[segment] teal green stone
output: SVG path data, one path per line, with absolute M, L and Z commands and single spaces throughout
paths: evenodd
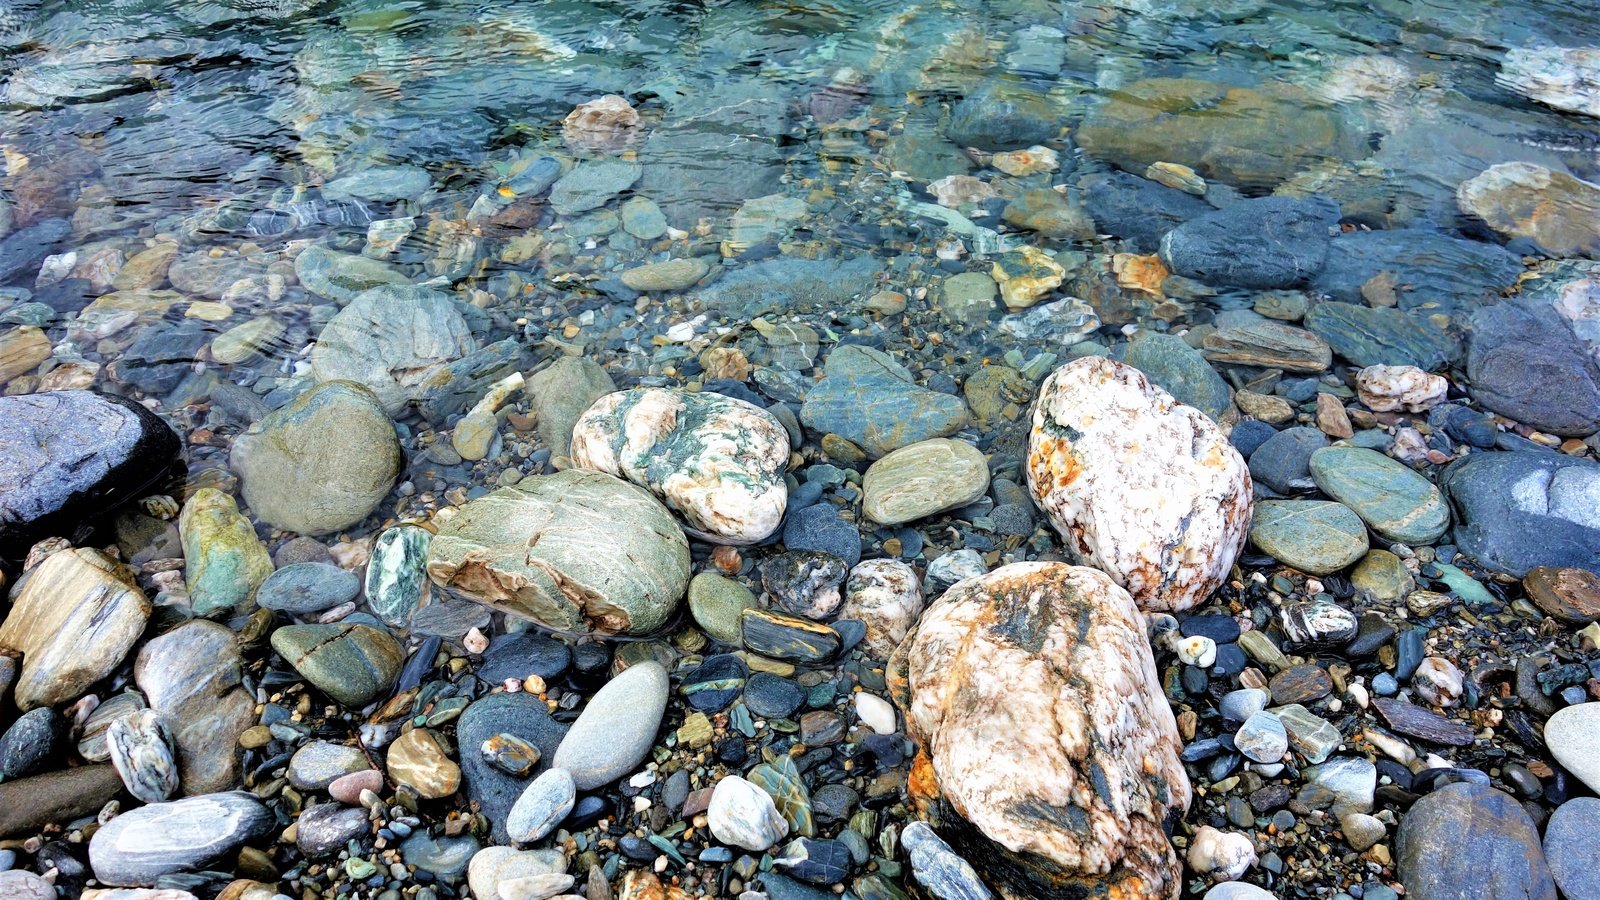
M 420 605 L 428 590 L 426 560 L 432 533 L 418 526 L 402 525 L 385 530 L 375 543 L 368 565 L 365 589 L 369 604 L 375 613 L 387 623 L 397 627 L 406 625 L 413 611 Z
M 1415 546 L 1431 544 L 1442 536 L 1450 524 L 1450 510 L 1441 492 L 1423 476 L 1377 451 L 1355 447 L 1324 447 L 1313 453 L 1310 460 L 1311 474 L 1319 489 L 1350 508 L 1377 533 L 1387 539 Z
M 815 836 L 816 830 L 808 792 L 792 759 L 786 755 L 779 755 L 773 761 L 756 766 L 745 778 L 764 790 L 771 796 L 778 811 L 788 824 L 790 837 Z
M 1366 528 L 1358 515 L 1348 507 L 1336 502 L 1308 500 L 1266 500 L 1255 504 L 1249 539 L 1258 549 L 1285 564 L 1311 574 L 1321 575 L 1336 572 L 1359 560 L 1368 549 Z
M 1233 417 L 1232 393 L 1227 384 L 1200 352 L 1179 337 L 1153 332 L 1147 332 L 1130 344 L 1122 361 L 1139 369 L 1152 381 L 1181 402 L 1198 409 L 1214 420 L 1223 421 Z
M 1451 590 L 1464 600 L 1470 603 L 1486 604 L 1494 601 L 1493 595 L 1478 581 L 1454 565 L 1442 563 L 1434 563 L 1435 568 L 1439 571 L 1439 578 L 1447 584 Z

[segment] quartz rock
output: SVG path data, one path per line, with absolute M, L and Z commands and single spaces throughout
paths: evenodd
M 467 503 L 441 522 L 428 550 L 428 573 L 433 581 L 495 609 L 564 631 L 640 634 L 659 628 L 669 619 L 687 588 L 691 566 L 687 540 L 664 506 L 643 489 L 603 473 L 569 469 L 549 476 L 530 478 Z
M 96 831 L 89 843 L 89 859 L 96 878 L 104 884 L 123 886 L 150 886 L 165 875 L 199 871 L 231 854 L 244 843 L 266 835 L 276 827 L 275 815 L 253 795 L 245 792 L 212 793 L 166 803 L 153 804 L 124 812 Z
M 1502 85 L 1556 109 L 1600 118 L 1600 48 L 1567 48 L 1555 46 L 1513 48 L 1507 52 L 1496 80 Z
M 1529 162 L 1515 161 L 1494 165 L 1475 177 L 1460 184 L 1457 190 L 1457 202 L 1462 212 L 1483 221 L 1496 232 L 1508 237 L 1529 239 L 1553 257 L 1600 256 L 1600 224 L 1593 212 L 1600 204 L 1600 186 L 1568 174 Z
M 428 600 L 430 583 L 427 578 L 426 561 L 432 534 L 424 528 L 408 525 L 400 525 L 385 530 L 374 544 L 367 568 L 365 586 L 368 604 L 388 624 L 399 627 L 407 623 L 412 612 Z
M 120 718 L 112 722 L 106 733 L 111 760 L 129 793 L 145 803 L 157 803 L 168 799 L 177 792 L 179 785 L 178 770 L 173 757 L 172 740 L 168 727 L 160 714 L 147 709 Z
M 1361 369 L 1356 376 L 1357 395 L 1361 402 L 1374 412 L 1390 412 L 1403 410 L 1409 412 L 1424 412 L 1443 402 L 1447 394 L 1449 383 L 1444 377 L 1430 374 L 1414 366 L 1404 365 L 1373 365 Z
M 601 398 L 578 419 L 571 441 L 571 454 L 574 465 L 620 477 L 649 490 L 683 520 L 690 534 L 713 542 L 740 545 L 754 544 L 770 536 L 781 524 L 788 499 L 783 474 L 789 459 L 789 436 L 780 422 L 767 411 L 744 401 L 714 393 L 646 388 L 617 392 Z
M 15 703 L 23 713 L 38 707 L 62 705 L 78 697 L 119 666 L 143 631 L 153 607 L 134 583 L 133 574 L 96 550 L 78 548 L 61 550 L 48 556 L 20 583 L 11 609 L 0 629 L 0 646 L 22 652 L 22 670 L 13 687 Z
M 432 800 L 447 797 L 455 793 L 461 783 L 461 771 L 458 765 L 449 758 L 449 744 L 447 739 L 431 729 L 416 728 L 402 734 L 389 746 L 386 762 L 389 775 L 396 783 L 409 786 L 422 799 Z
M 1165 702 L 1140 613 L 1129 595 L 1101 571 L 1059 563 L 1014 563 L 956 585 L 928 609 L 891 659 L 887 673 L 890 689 L 906 718 L 907 733 L 923 747 L 930 768 L 918 791 L 935 792 L 933 812 L 950 824 L 963 847 L 1018 863 L 995 868 L 1021 892 L 1121 891 L 1128 898 L 1168 898 L 1179 889 L 1180 869 L 1162 825 L 1187 808 L 1191 790 L 1180 759 L 1182 744 L 1170 708 Z M 1071 825 L 1053 812 L 1069 806 L 1082 813 Z M 1093 680 L 1070 676 L 1090 668 L 1097 673 Z
M 913 568 L 900 560 L 876 559 L 861 562 L 852 569 L 847 580 L 844 605 L 840 614 L 842 618 L 858 620 L 866 625 L 867 633 L 863 643 L 869 653 L 876 658 L 888 659 L 921 614 L 924 604 L 921 585 Z
M 1034 409 L 1026 478 L 1035 497 L 1078 560 L 1104 570 L 1147 611 L 1183 611 L 1205 600 L 1223 581 L 1246 538 L 1250 517 L 1251 480 L 1244 461 L 1212 420 L 1153 385 L 1137 369 L 1102 357 L 1084 357 L 1063 366 L 1045 380 Z
M 148 642 L 140 651 L 134 669 L 135 680 L 153 710 L 161 714 L 170 727 L 178 755 L 181 784 L 185 794 L 200 794 L 235 787 L 241 778 L 237 740 L 256 721 L 254 696 L 241 686 L 243 665 L 235 634 L 221 624 L 194 619 Z
M 736 775 L 728 775 L 720 780 L 713 791 L 707 811 L 710 829 L 718 841 L 758 853 L 765 851 L 788 834 L 788 824 L 778 812 L 770 795 L 756 785 Z
M 563 121 L 562 131 L 565 142 L 575 150 L 612 153 L 621 151 L 638 140 L 640 120 L 638 113 L 624 97 L 612 94 L 603 96 L 576 106 Z
M 479 900 L 510 900 L 499 892 L 499 887 L 511 881 L 545 875 L 566 873 L 566 857 L 557 849 L 520 851 L 510 847 L 490 846 L 478 851 L 472 858 L 468 866 L 468 883 L 473 897 Z
M 992 895 L 969 863 L 954 852 L 948 844 L 925 822 L 915 821 L 908 825 L 902 835 L 902 841 L 909 855 L 914 876 L 937 900 L 988 900 Z
M 1223 832 L 1210 826 L 1201 826 L 1191 839 L 1187 855 L 1187 862 L 1192 871 L 1215 882 L 1236 880 L 1257 863 L 1257 858 L 1253 843 L 1249 837 L 1240 833 Z

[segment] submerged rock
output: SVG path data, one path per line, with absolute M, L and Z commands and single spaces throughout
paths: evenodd
M 1507 52 L 1496 80 L 1501 84 L 1556 109 L 1600 118 L 1600 49 L 1541 46 L 1511 49 Z
M 467 324 L 449 296 L 429 288 L 409 285 L 390 285 L 360 292 L 322 330 L 310 354 L 312 372 L 319 381 L 353 381 L 373 391 L 391 417 L 422 396 L 427 378 L 437 368 L 471 353 L 477 346 Z
M 600 399 L 576 422 L 570 452 L 575 466 L 621 477 L 649 490 L 685 521 L 688 532 L 697 537 L 718 543 L 749 545 L 766 539 L 781 525 L 789 491 L 782 477 L 789 458 L 789 435 L 772 414 L 744 401 L 714 393 L 645 388 L 619 392 Z
M 1140 613 L 1129 595 L 1099 571 L 1062 563 L 1015 563 L 957 585 L 931 606 L 892 658 L 888 671 L 891 691 L 906 716 L 908 733 L 922 745 L 928 777 L 912 781 L 937 792 L 936 813 L 957 847 L 1021 896 L 1111 890 L 1130 898 L 1168 898 L 1178 890 L 1181 868 L 1163 830 L 1169 818 L 1187 809 L 1191 790 L 1179 756 L 1182 745 L 1158 678 Z M 1072 676 L 1089 667 L 1097 674 L 1092 680 Z
M 1175 273 L 1214 285 L 1261 289 L 1286 288 L 1307 282 L 1323 269 L 1332 231 L 1341 215 L 1337 204 L 1319 196 L 1302 200 L 1285 197 L 1268 197 L 1243 201 L 1189 220 L 1161 238 L 1160 259 Z
M 1085 357 L 1063 366 L 1045 380 L 1035 407 L 1029 443 L 1027 479 L 1035 499 L 1050 517 L 1071 553 L 1109 573 L 1147 611 L 1182 611 L 1202 602 L 1221 584 L 1245 540 L 1250 516 L 1251 481 L 1245 463 L 1212 420 L 1153 385 L 1135 368 L 1101 357 Z
M 234 442 L 229 462 L 242 479 L 241 493 L 256 517 L 280 529 L 307 535 L 333 533 L 362 521 L 385 498 L 400 473 L 403 454 L 392 422 L 376 395 L 362 385 L 343 380 L 321 383 L 253 425 Z
M 960 397 L 940 393 L 915 384 L 909 371 L 883 352 L 865 347 L 849 345 L 837 348 L 828 358 L 824 367 L 825 378 L 807 393 L 800 415 L 806 426 L 822 434 L 832 433 L 847 438 L 875 458 L 919 441 L 950 435 L 968 424 L 968 409 Z
M 1600 220 L 1595 211 L 1600 208 L 1600 186 L 1527 161 L 1496 164 L 1458 187 L 1457 199 L 1462 212 L 1481 220 L 1504 237 L 1529 239 L 1553 257 L 1587 256 L 1600 259 Z
M 666 509 L 645 490 L 601 472 L 569 470 L 548 476 L 529 478 L 468 503 L 440 522 L 428 551 L 428 572 L 433 581 L 499 610 L 564 631 L 645 634 L 666 623 L 688 586 L 690 563 L 687 540 Z
M 587 357 L 562 357 L 546 368 L 528 378 L 525 393 L 532 398 L 539 436 L 555 456 L 568 456 L 576 421 L 601 397 L 617 390 L 614 382 L 600 365 Z
M 0 486 L 0 556 L 21 556 L 34 541 L 54 535 L 72 535 L 88 521 L 152 490 L 179 458 L 180 439 L 166 423 L 139 404 L 123 398 L 86 391 L 64 391 L 0 398 Z

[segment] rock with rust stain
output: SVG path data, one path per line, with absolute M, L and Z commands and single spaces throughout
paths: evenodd
M 1150 383 L 1136 368 L 1101 357 L 1084 357 L 1057 369 L 1042 385 L 1034 408 L 1026 477 L 1034 497 L 1078 560 L 1108 573 L 1147 612 L 1186 610 L 1205 600 L 1222 582 L 1248 535 L 1252 486 L 1245 462 L 1213 420 Z
M 789 457 L 789 436 L 781 423 L 767 411 L 745 401 L 710 392 L 693 393 L 673 389 L 643 388 L 607 394 L 578 419 L 570 445 L 574 465 L 621 477 L 647 489 L 677 514 L 692 535 L 717 543 L 747 545 L 764 540 L 780 526 L 788 502 L 784 473 Z
M 1161 688 L 1141 616 L 1130 595 L 1098 570 L 1063 563 L 1015 563 L 959 583 L 928 609 L 895 653 L 888 667 L 890 689 L 906 717 L 908 734 L 922 746 L 911 787 L 943 835 L 1009 898 L 1071 896 L 1167 899 L 1179 889 L 1181 869 L 1164 829 L 1187 809 L 1192 792 L 1179 756 L 1183 744 Z
M 578 633 L 645 634 L 668 621 L 685 592 L 690 574 L 688 542 L 666 508 L 645 490 L 604 473 L 570 469 L 548 476 L 530 478 L 472 501 L 441 520 L 429 548 L 427 570 L 434 583 L 467 596 L 490 607 L 562 631 Z

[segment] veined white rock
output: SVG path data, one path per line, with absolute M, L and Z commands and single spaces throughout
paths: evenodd
M 1245 462 L 1213 420 L 1150 383 L 1139 370 L 1103 357 L 1084 357 L 1055 370 L 1043 383 L 1033 412 L 1026 475 L 1032 494 L 1078 560 L 1108 573 L 1146 612 L 1186 610 L 1203 601 L 1222 583 L 1247 537 L 1251 507 L 1251 482 Z
M 1403 410 L 1410 412 L 1424 412 L 1444 401 L 1450 384 L 1444 377 L 1428 373 L 1414 366 L 1373 365 L 1362 369 L 1355 375 L 1358 397 L 1362 403 L 1375 412 L 1385 412 Z
M 653 492 L 682 520 L 689 534 L 715 543 L 749 545 L 768 538 L 782 523 L 788 492 L 783 476 L 790 452 L 788 432 L 771 413 L 744 401 L 714 393 L 642 387 L 602 396 L 579 418 L 572 437 L 570 454 L 575 466 L 622 477 Z
M 936 792 L 935 818 L 964 855 L 1000 855 L 1017 864 L 993 867 L 1013 896 L 1095 895 L 1166 900 L 1177 892 L 1182 871 L 1162 825 L 1189 806 L 1191 790 L 1179 756 L 1182 746 L 1173 715 L 1164 698 L 1141 615 L 1129 594 L 1098 570 L 1061 563 L 1015 563 L 958 583 L 930 607 L 890 660 L 888 686 L 906 717 L 907 732 L 923 747 L 912 789 Z
M 913 625 L 924 606 L 922 588 L 914 569 L 898 559 L 875 559 L 861 562 L 852 569 L 846 583 L 846 594 L 841 618 L 861 620 L 866 626 L 867 632 L 863 643 L 870 654 L 877 659 L 888 659 Z

